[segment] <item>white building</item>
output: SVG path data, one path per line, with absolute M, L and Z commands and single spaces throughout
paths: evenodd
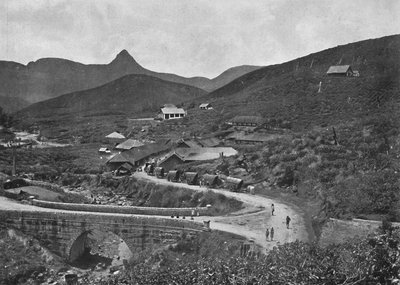
M 166 104 L 162 109 L 161 107 L 161 112 L 164 120 L 174 119 L 181 118 L 185 117 L 187 114 L 185 110 L 183 108 L 179 108 L 175 106 L 170 104 Z

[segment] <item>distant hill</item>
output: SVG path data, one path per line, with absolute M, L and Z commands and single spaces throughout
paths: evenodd
M 51 99 L 33 104 L 22 110 L 17 113 L 15 117 L 28 119 L 47 118 L 54 120 L 61 116 L 69 116 L 73 117 L 80 116 L 105 116 L 114 114 L 127 115 L 134 115 L 140 113 L 155 113 L 163 104 L 170 103 L 178 104 L 180 102 L 207 94 L 204 90 L 195 87 L 163 80 L 145 75 L 126 75 L 126 76 L 96 88 L 70 93 Z
M 125 50 L 122 50 L 110 64 L 91 64 L 87 65 L 65 59 L 53 58 L 43 58 L 36 61 L 28 63 L 26 66 L 15 62 L 4 61 L 0 61 L 0 96 L 15 98 L 19 98 L 29 103 L 33 103 L 44 100 L 56 97 L 60 95 L 88 89 L 96 87 L 112 81 L 128 74 L 143 74 L 169 81 L 197 87 L 209 91 L 216 89 L 251 70 L 252 66 L 242 66 L 233 68 L 211 80 L 204 77 L 197 77 L 187 78 L 173 74 L 153 72 L 143 67 Z M 9 109 L 5 105 L 4 109 Z
M 285 120 L 291 123 L 294 128 L 304 128 L 310 126 L 331 124 L 343 122 L 357 118 L 366 118 L 374 114 L 391 114 L 400 118 L 400 34 L 377 39 L 367 40 L 335 47 L 284 63 L 261 68 L 240 77 L 197 100 L 197 103 L 208 101 L 212 103 L 215 110 L 227 118 L 237 115 L 257 114 L 272 120 Z M 330 66 L 339 64 L 350 64 L 353 69 L 360 71 L 360 77 L 327 77 L 326 72 Z M 322 93 L 318 93 L 320 81 Z

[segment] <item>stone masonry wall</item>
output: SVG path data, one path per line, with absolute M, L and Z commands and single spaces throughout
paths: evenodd
M 149 215 L 170 216 L 175 215 L 186 216 L 190 216 L 193 211 L 200 216 L 209 215 L 209 208 L 205 207 L 191 208 L 169 208 L 147 207 L 123 206 L 101 205 L 85 204 L 52 202 L 33 199 L 32 202 L 33 205 L 46 208 L 59 209 L 73 211 L 99 212 L 108 213 L 136 214 L 137 215 Z
M 14 211 L 0 210 L 0 222 L 11 228 L 15 228 L 38 239 L 46 247 L 53 252 L 69 260 L 71 255 L 75 256 L 78 254 L 73 254 L 75 248 L 79 248 L 79 244 L 74 246 L 75 241 L 81 236 L 91 230 L 96 230 L 106 232 L 111 232 L 121 237 L 132 251 L 160 244 L 168 244 L 176 242 L 184 231 L 189 236 L 197 236 L 198 232 L 203 231 L 205 227 L 200 223 L 191 221 L 152 217 L 134 216 L 120 214 L 98 213 L 51 212 L 31 211 Z

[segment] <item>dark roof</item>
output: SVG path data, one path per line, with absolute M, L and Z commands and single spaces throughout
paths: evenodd
M 180 162 L 184 162 L 184 158 L 177 154 L 178 153 L 173 152 L 169 154 L 157 163 L 160 165 L 171 158 L 171 157 L 175 156 L 176 157 L 180 160 L 182 161 Z
M 152 143 L 137 147 L 123 153 L 129 153 L 135 161 L 138 161 L 149 157 L 153 155 L 156 155 L 162 152 L 167 151 L 172 147 L 169 143 L 161 142 L 155 142 L 157 143 Z
M 121 165 L 118 169 L 124 168 L 124 169 L 128 170 L 132 170 L 133 168 L 133 166 L 132 165 L 128 163 L 125 163 Z
M 263 123 L 263 118 L 258 116 L 237 116 L 230 120 L 231 123 L 238 123 L 251 124 L 255 124 L 259 125 Z
M 176 143 L 179 144 L 185 144 L 190 148 L 199 148 L 202 146 L 200 145 L 196 142 L 191 140 L 187 140 L 181 139 Z
M 202 176 L 202 180 L 206 181 L 204 182 L 209 182 L 211 184 L 217 183 L 219 178 L 218 175 L 205 174 Z
M 184 173 L 186 180 L 191 182 L 198 178 L 198 173 L 196 172 L 186 172 Z
M 338 65 L 336 66 L 330 66 L 327 72 L 327 74 L 334 74 L 347 73 L 348 70 L 351 69 L 350 65 Z
M 107 163 L 127 163 L 134 164 L 134 160 L 127 152 L 123 152 L 115 155 L 108 160 Z

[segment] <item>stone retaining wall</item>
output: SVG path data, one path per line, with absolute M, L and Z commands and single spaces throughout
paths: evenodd
M 97 212 L 110 213 L 132 214 L 137 215 L 148 215 L 171 216 L 175 215 L 184 216 L 191 216 L 193 211 L 197 217 L 197 214 L 200 216 L 209 215 L 210 209 L 209 207 L 189 208 L 168 208 L 146 207 L 122 206 L 103 205 L 87 204 L 68 203 L 52 202 L 40 200 L 33 199 L 32 204 L 40 207 L 56 209 L 72 211 Z
M 325 246 L 334 243 L 340 243 L 352 238 L 357 237 L 364 238 L 373 233 L 377 231 L 380 226 L 382 225 L 382 221 L 370 220 L 357 219 L 347 220 L 342 220 L 338 219 L 330 218 L 328 222 L 323 226 L 321 234 L 319 241 L 320 245 Z M 393 226 L 399 226 L 400 223 L 392 223 Z

